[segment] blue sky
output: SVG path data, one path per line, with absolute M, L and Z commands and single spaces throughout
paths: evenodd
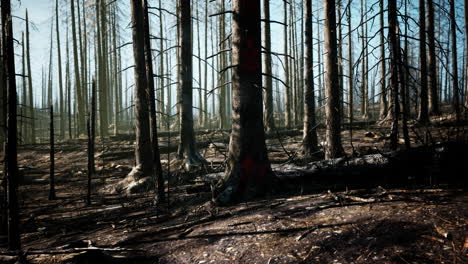
M 40 102 L 41 70 L 43 66 L 47 68 L 49 58 L 50 26 L 54 18 L 54 9 L 55 1 L 49 0 L 12 0 L 13 14 L 20 17 L 24 17 L 25 9 L 29 10 L 30 21 L 35 25 L 31 27 L 31 49 L 34 93 L 36 103 Z M 130 22 L 128 1 L 120 1 L 121 9 L 121 26 L 125 29 L 122 29 L 122 42 L 126 42 L 131 41 L 130 29 L 124 27 Z M 272 50 L 276 52 L 283 53 L 283 26 L 276 24 L 272 24 Z M 271 19 L 283 21 L 283 2 L 280 0 L 271 0 Z M 24 30 L 25 24 L 21 19 L 16 18 L 14 21 L 14 30 L 16 39 L 20 40 L 22 31 Z M 358 0 L 353 0 L 353 27 L 356 26 L 361 18 L 359 9 L 360 5 Z M 314 20 L 321 19 L 323 11 L 321 1 L 313 1 Z M 124 67 L 133 64 L 131 46 L 127 46 L 124 50 Z M 62 19 L 61 31 L 62 51 L 62 63 L 65 63 L 65 28 L 64 19 Z M 417 1 L 409 1 L 411 8 L 409 8 L 410 14 L 414 19 L 418 20 L 417 5 Z M 60 10 L 65 18 L 68 13 L 69 7 L 64 0 L 59 1 L 61 6 Z M 457 7 L 458 21 L 462 23 L 463 8 L 462 1 L 458 1 L 461 3 Z M 354 58 L 356 59 L 360 52 L 360 47 L 356 36 L 354 36 L 355 53 Z M 166 27 L 169 28 L 175 23 L 170 15 L 165 15 Z M 169 1 L 163 1 L 163 6 L 170 10 L 174 9 L 174 0 Z M 379 25 L 378 18 L 373 25 L 369 24 L 370 36 L 376 30 Z M 159 25 L 153 20 L 152 27 L 152 33 L 157 35 L 159 30 Z M 198 77 L 198 61 L 194 57 L 194 77 Z M 126 74 L 131 85 L 133 76 L 133 70 L 129 70 Z M 202 23 L 201 26 L 202 49 L 204 38 L 204 27 Z M 463 45 L 463 34 L 458 32 L 460 45 Z M 171 34 L 170 38 L 173 42 L 175 38 L 175 30 L 170 30 Z M 21 70 L 20 58 L 17 59 L 17 71 Z M 54 67 L 56 70 L 57 55 L 54 50 Z M 17 55 L 21 53 L 21 47 L 17 45 L 16 50 Z M 280 68 L 278 77 L 283 78 L 284 74 Z M 197 91 L 193 91 L 195 95 L 194 102 L 198 102 L 197 95 Z M 197 43 L 195 37 L 194 42 L 194 52 L 196 52 Z M 54 85 L 56 85 L 58 77 L 54 73 Z M 414 34 L 418 33 L 414 23 L 410 28 L 415 29 Z M 443 26 L 442 35 L 447 36 L 444 32 L 448 28 Z M 461 58 L 463 49 L 459 47 L 459 57 Z M 150 1 L 150 5 L 156 5 L 157 1 Z M 204 6 L 204 1 L 199 1 L 202 9 Z M 298 28 L 298 41 L 300 38 L 300 28 Z M 318 26 L 314 25 L 315 34 L 317 32 Z M 370 67 L 374 62 L 371 56 L 370 63 Z M 173 91 L 173 101 L 175 101 L 175 91 Z M 464 30 L 463 24 L 459 24 L 460 28 Z M 176 72 L 172 71 L 174 80 Z M 346 28 L 342 32 L 344 33 L 348 32 Z M 279 63 L 274 57 L 274 63 Z M 212 85 L 210 80 L 208 90 Z M 447 23 L 444 18 L 442 24 Z M 54 45 L 56 45 L 55 40 L 55 32 L 54 35 Z M 343 44 L 347 46 L 347 39 Z M 377 44 L 377 42 L 372 42 L 371 45 Z M 194 87 L 199 85 L 194 82 Z M 377 4 L 375 12 L 379 8 Z M 196 34 L 196 28 L 194 28 L 194 34 Z M 317 59 L 317 53 L 315 53 L 315 59 Z M 208 54 L 211 55 L 210 47 Z M 230 29 L 228 26 L 227 30 L 229 33 Z M 209 41 L 214 38 L 210 36 Z M 376 50 L 376 57 L 378 54 L 378 50 Z M 210 79 L 211 74 L 210 72 L 208 75 Z M 211 42 L 207 45 L 211 47 Z M 344 50 L 348 47 L 343 46 Z M 461 68 L 461 62 L 459 64 Z

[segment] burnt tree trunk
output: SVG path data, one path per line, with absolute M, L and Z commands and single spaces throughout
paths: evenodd
M 148 11 L 148 0 L 143 0 L 144 10 L 144 15 L 145 51 L 146 75 L 148 87 L 147 88 L 150 102 L 151 141 L 152 141 L 153 161 L 157 185 L 156 188 L 158 201 L 164 202 L 164 184 L 162 172 L 162 168 L 160 158 L 160 153 L 158 141 L 158 136 L 156 115 L 155 92 L 155 88 L 153 76 L 153 65 L 151 48 L 150 37 L 150 33 Z M 164 100 L 161 97 L 160 100 Z M 160 111 L 163 111 L 162 107 Z
M 91 205 L 91 183 L 92 177 L 95 173 L 95 142 L 96 120 L 96 82 L 93 78 L 92 82 L 90 114 L 87 125 L 88 139 L 88 167 L 87 190 L 87 198 L 86 196 L 87 205 Z
M 185 163 L 188 168 L 195 165 L 205 162 L 204 158 L 199 154 L 196 148 L 193 124 L 193 92 L 192 81 L 193 77 L 192 60 L 192 45 L 191 36 L 192 32 L 191 15 L 191 0 L 179 0 L 180 23 L 180 38 L 179 42 L 180 46 L 181 54 L 180 53 L 181 64 L 179 68 L 179 73 L 181 84 L 181 96 L 180 129 L 180 142 L 178 152 L 179 159 L 184 159 Z
M 265 50 L 263 58 L 264 62 L 265 75 L 264 79 L 265 85 L 265 104 L 264 123 L 266 131 L 271 131 L 274 127 L 273 104 L 273 94 L 272 71 L 271 43 L 270 15 L 270 0 L 263 0 L 264 18 L 265 22 L 263 35 L 264 39 Z
M 55 142 L 54 133 L 54 122 L 53 105 L 50 105 L 50 168 L 49 189 L 49 194 L 48 199 L 50 200 L 54 200 L 56 199 L 55 188 L 55 152 L 54 140 Z
M 324 32 L 325 37 L 326 69 L 325 77 L 326 87 L 326 106 L 325 110 L 326 114 L 326 137 L 325 158 L 328 159 L 336 158 L 342 156 L 344 153 L 341 140 L 341 127 L 340 104 L 340 92 L 338 70 L 337 43 L 336 30 L 336 19 L 335 0 L 324 0 L 325 24 L 325 28 Z
M 459 90 L 458 69 L 457 40 L 456 32 L 457 28 L 456 22 L 455 5 L 455 0 L 449 0 L 450 4 L 450 10 L 451 32 L 452 66 L 452 77 L 453 99 L 452 103 L 453 109 L 456 115 L 457 123 L 460 119 L 460 104 L 459 100 L 460 96 Z
M 396 1 L 388 1 L 388 14 L 389 34 L 390 56 L 390 85 L 392 93 L 393 101 L 393 116 L 390 139 L 390 148 L 395 151 L 398 147 L 398 124 L 400 112 L 399 93 L 399 71 L 398 67 L 401 66 L 402 62 L 401 58 L 400 41 L 398 36 L 399 32 L 399 28 L 397 14 L 397 10 Z
M 464 103 L 466 114 L 468 111 L 468 67 L 468 63 L 466 63 L 466 69 L 464 69 L 465 73 L 465 79 L 466 77 L 465 84 Z M 466 36 L 468 36 L 468 0 L 464 0 L 464 16 L 465 28 Z M 468 49 L 468 37 L 465 37 L 465 48 Z
M 420 71 L 420 81 L 421 85 L 420 90 L 420 105 L 418 117 L 418 121 L 423 124 L 427 124 L 429 122 L 428 107 L 428 85 L 427 72 L 426 55 L 427 57 L 426 50 L 426 21 L 425 17 L 426 13 L 425 8 L 425 0 L 419 0 L 419 42 L 420 46 L 419 49 L 420 55 L 419 53 Z
M 144 8 L 141 0 L 131 0 L 132 28 L 133 49 L 134 61 L 134 75 L 135 83 L 134 88 L 135 120 L 136 129 L 135 127 L 136 140 L 135 153 L 136 170 L 141 172 L 145 176 L 152 176 L 154 171 L 152 161 L 153 163 L 153 155 L 151 147 L 150 127 L 149 123 L 147 87 L 147 82 L 145 60 L 145 48 L 144 50 L 145 35 L 142 29 L 144 28 Z
M 380 106 L 379 119 L 384 120 L 387 115 L 388 111 L 387 91 L 386 88 L 386 71 L 385 48 L 385 43 L 384 30 L 385 26 L 384 21 L 384 0 L 379 0 L 380 10 L 380 34 L 379 32 L 380 38 L 380 51 L 381 55 L 380 70 Z
M 315 112 L 315 101 L 313 65 L 313 54 L 312 31 L 312 0 L 306 0 L 305 5 L 306 6 L 305 11 L 305 67 L 304 71 L 305 75 L 305 114 L 304 118 L 303 141 L 303 151 L 305 156 L 311 156 L 314 152 L 318 151 Z
M 17 154 L 17 98 L 15 74 L 15 68 L 12 21 L 10 0 L 1 0 L 1 7 L 2 32 L 3 56 L 2 60 L 3 64 L 3 72 L 4 82 L 6 85 L 8 106 L 7 107 L 7 115 L 6 144 L 5 161 L 6 165 L 7 207 L 8 241 L 8 248 L 14 250 L 20 249 L 21 245 L 20 241 L 19 224 L 19 212 L 17 194 L 18 177 Z
M 232 130 L 230 138 L 228 161 L 224 178 L 219 184 L 220 193 L 216 196 L 216 201 L 221 204 L 227 204 L 247 199 L 264 194 L 268 190 L 268 186 L 273 179 L 273 175 L 267 153 L 264 129 L 262 120 L 263 114 L 263 105 L 258 103 L 262 98 L 261 36 L 260 0 L 233 0 L 233 14 L 232 33 L 233 45 L 232 49 L 233 59 L 232 91 L 233 104 L 232 121 Z
M 437 60 L 436 56 L 435 39 L 434 13 L 434 4 L 433 0 L 427 0 L 427 20 L 426 27 L 427 25 L 428 47 L 427 59 L 428 69 L 428 76 L 429 104 L 429 113 L 432 115 L 440 115 L 439 99 L 438 92 L 438 81 L 437 66 L 436 62 Z

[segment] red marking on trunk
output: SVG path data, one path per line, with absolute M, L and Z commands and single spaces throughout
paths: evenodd
M 238 195 L 243 196 L 241 194 L 245 192 L 248 185 L 256 185 L 260 187 L 266 183 L 266 176 L 269 170 L 268 166 L 263 162 L 259 162 L 253 159 L 248 155 L 241 163 L 241 172 L 239 184 L 239 187 L 237 191 Z
M 247 47 L 246 46 L 246 51 L 245 58 L 247 58 L 247 62 L 246 63 L 242 65 L 245 71 L 258 71 L 260 70 L 260 66 L 259 61 L 260 63 L 258 49 L 255 44 L 255 40 L 248 38 L 245 44 Z

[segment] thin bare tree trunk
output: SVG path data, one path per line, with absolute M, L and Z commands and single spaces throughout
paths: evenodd
M 208 98 L 207 100 L 208 94 L 208 76 L 207 72 L 208 60 L 208 1 L 210 0 L 205 0 L 205 26 L 204 30 L 205 34 L 204 43 L 205 58 L 204 77 L 204 106 L 205 110 L 203 113 L 203 127 L 207 128 L 208 124 Z
M 465 32 L 465 49 L 468 49 L 468 0 L 464 0 L 464 12 Z M 465 66 L 467 67 L 464 69 L 465 73 L 465 85 L 464 100 L 465 112 L 468 112 L 467 110 L 468 108 L 468 61 Z
M 429 82 L 428 80 L 429 102 L 428 100 L 429 113 L 432 115 L 440 115 L 439 99 L 438 92 L 438 78 L 436 61 L 437 61 L 436 55 L 435 40 L 434 12 L 434 4 L 433 0 L 427 0 L 427 25 L 428 47 L 427 60 L 429 75 L 428 73 Z
M 456 30 L 457 30 L 455 8 L 455 0 L 449 0 L 450 4 L 450 19 L 451 23 L 452 53 L 452 75 L 453 81 L 452 79 L 453 91 L 453 108 L 456 115 L 457 123 L 460 119 L 460 104 L 459 100 L 460 96 L 459 90 L 458 69 L 457 41 Z
M 49 189 L 49 194 L 48 199 L 50 200 L 54 200 L 56 199 L 55 188 L 55 149 L 54 142 L 55 144 L 54 129 L 54 118 L 53 107 L 51 104 L 50 109 L 50 168 Z
M 274 128 L 273 101 L 272 73 L 271 63 L 272 65 L 271 50 L 271 41 L 270 18 L 270 0 L 263 0 L 263 4 L 264 18 L 265 21 L 263 34 L 265 51 L 263 55 L 263 64 L 265 72 L 264 80 L 265 90 L 265 104 L 264 123 L 266 131 L 270 131 Z
M 75 84 L 75 92 L 77 104 L 78 113 L 74 113 L 78 115 L 77 132 L 79 134 L 83 134 L 85 126 L 85 119 L 84 117 L 85 111 L 83 102 L 82 87 L 81 85 L 82 81 L 80 73 L 79 59 L 78 50 L 77 35 L 76 28 L 74 4 L 74 0 L 70 1 L 70 6 L 72 25 L 72 38 L 73 54 L 74 62 Z
M 325 63 L 326 71 L 325 75 L 326 91 L 326 105 L 325 109 L 326 119 L 326 136 L 325 159 L 332 159 L 342 156 L 344 152 L 341 141 L 341 130 L 340 101 L 340 92 L 338 70 L 337 48 L 335 0 L 324 0 L 325 27 L 324 31 L 325 39 L 325 47 L 326 59 Z
M 233 21 L 232 25 L 233 53 L 233 76 L 233 108 L 232 117 L 233 123 L 228 156 L 228 161 L 224 180 L 218 185 L 221 191 L 215 199 L 219 204 L 227 204 L 244 200 L 264 194 L 269 188 L 273 175 L 267 153 L 264 130 L 262 119 L 263 115 L 263 105 L 258 103 L 262 98 L 261 35 L 260 8 L 260 0 L 233 0 Z
M 285 0 L 283 0 L 284 6 L 284 53 L 285 75 L 285 127 L 291 127 L 291 89 L 289 72 L 289 68 L 288 45 L 288 17 L 287 12 L 288 14 L 287 8 L 288 2 Z
M 150 104 L 150 111 L 151 139 L 153 155 L 153 162 L 156 179 L 157 187 L 156 185 L 157 198 L 159 202 L 165 202 L 163 173 L 160 159 L 160 155 L 158 139 L 157 124 L 156 115 L 155 92 L 155 88 L 153 75 L 153 66 L 151 45 L 150 38 L 150 31 L 148 11 L 148 0 L 142 0 L 144 8 L 144 29 L 145 37 L 144 41 L 146 70 L 147 85 L 148 83 L 147 91 L 149 96 Z
M 162 0 L 159 0 L 159 22 L 160 40 L 159 47 L 160 51 L 159 58 L 160 59 L 159 63 L 160 63 L 159 67 L 160 71 L 159 73 L 160 77 L 159 110 L 160 112 L 159 117 L 159 121 L 168 120 L 171 118 L 164 116 L 164 112 L 168 115 L 170 115 L 170 110 L 172 106 L 170 104 L 170 100 L 167 101 L 167 110 L 165 111 L 164 106 L 164 101 L 165 93 L 164 95 L 165 83 L 165 75 L 164 60 L 165 56 L 164 51 L 164 38 L 163 21 L 163 17 Z M 170 80 L 167 87 L 168 91 L 168 99 L 170 96 Z
M 421 101 L 418 116 L 418 121 L 423 124 L 427 124 L 429 122 L 428 101 L 428 88 L 426 56 L 426 17 L 425 0 L 419 0 L 419 46 L 420 55 L 419 53 L 420 71 L 420 81 L 421 85 L 420 90 L 420 99 Z
M 4 75 L 4 62 L 0 63 L 0 146 L 4 151 L 4 144 L 6 141 L 6 133 L 7 111 L 7 90 Z M 3 59 L 3 38 L 0 38 L 0 55 Z M 1 204 L 4 201 L 0 201 Z M 3 220 L 3 216 L 2 218 L 0 220 Z
M 381 55 L 380 62 L 380 108 L 379 117 L 382 121 L 387 116 L 388 112 L 387 92 L 386 83 L 386 63 L 385 46 L 384 27 L 385 29 L 384 16 L 384 0 L 379 0 L 380 10 L 380 16 L 379 14 L 380 22 L 380 51 Z
M 27 115 L 27 87 L 26 76 L 25 47 L 24 34 L 22 31 L 21 37 L 21 41 L 22 53 L 21 57 L 22 65 L 22 77 L 21 75 L 22 89 L 21 111 L 20 116 L 21 116 L 20 125 L 20 133 L 21 137 L 20 142 L 23 144 L 27 144 L 29 140 L 27 133 L 28 133 L 26 123 L 28 122 L 26 121 Z
M 351 145 L 352 147 L 352 124 L 354 120 L 353 105 L 354 80 L 353 59 L 353 52 L 352 31 L 351 8 L 351 7 L 349 4 L 347 10 L 348 14 L 347 19 L 348 17 L 348 61 L 349 59 L 348 66 L 348 73 L 349 77 L 348 82 L 348 92 L 347 96 L 348 110 L 349 132 L 349 136 Z
M 59 100 L 60 126 L 60 137 L 64 138 L 65 132 L 64 104 L 63 91 L 62 66 L 61 53 L 60 36 L 59 21 L 58 0 L 56 0 L 55 13 L 56 11 L 56 33 L 57 49 L 57 53 L 58 75 L 58 79 L 59 84 L 58 86 L 59 90 L 58 92 L 59 96 Z
M 91 183 L 92 177 L 95 173 L 95 148 L 96 114 L 96 82 L 93 78 L 92 82 L 91 97 L 90 115 L 87 126 L 88 132 L 88 167 L 87 190 L 87 198 L 86 196 L 87 205 L 91 205 Z

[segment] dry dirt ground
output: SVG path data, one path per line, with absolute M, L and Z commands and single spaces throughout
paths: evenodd
M 23 250 L 19 258 L 12 252 L 0 250 L 0 263 L 14 263 L 18 260 L 28 263 L 271 263 L 467 263 L 468 239 L 468 196 L 465 187 L 442 184 L 407 184 L 399 186 L 356 186 L 348 188 L 342 185 L 317 186 L 313 191 L 304 193 L 300 188 L 278 193 L 260 200 L 256 200 L 229 207 L 215 207 L 210 203 L 211 193 L 209 186 L 200 180 L 201 175 L 222 170 L 227 133 L 220 132 L 197 137 L 197 141 L 209 141 L 210 145 L 200 150 L 209 162 L 205 168 L 189 173 L 182 171 L 172 151 L 169 182 L 169 204 L 156 208 L 153 203 L 154 193 L 127 195 L 109 193 L 110 187 L 124 177 L 130 170 L 133 163 L 133 142 L 123 137 L 98 142 L 96 156 L 97 174 L 93 180 L 92 206 L 85 206 L 86 182 L 86 142 L 85 138 L 58 142 L 56 148 L 56 185 L 57 200 L 48 201 L 48 183 L 49 149 L 47 144 L 21 147 L 19 157 L 20 171 L 24 174 L 25 182 L 18 190 L 21 212 L 21 237 Z M 273 163 L 301 162 L 298 150 L 301 137 L 295 133 L 268 140 L 270 155 Z M 360 154 L 372 153 L 384 148 L 387 128 L 371 125 L 354 131 L 354 150 Z M 416 128 L 410 133 L 414 145 L 427 141 L 440 141 L 454 138 L 455 128 L 441 126 L 428 129 Z M 343 132 L 347 153 L 352 153 L 348 132 Z M 167 152 L 162 151 L 163 167 L 167 168 Z M 468 171 L 460 171 L 459 177 L 468 177 Z M 167 147 L 167 138 L 161 138 L 161 145 Z M 0 246 L 5 246 L 5 237 L 0 237 Z M 173 137 L 170 142 L 178 142 Z

